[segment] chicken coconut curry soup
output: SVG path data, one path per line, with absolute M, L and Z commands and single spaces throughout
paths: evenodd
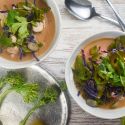
M 77 56 L 72 68 L 74 81 L 78 90 L 78 96 L 81 95 L 85 100 L 87 105 L 94 107 L 98 107 L 102 108 L 111 109 L 123 107 L 125 106 L 125 36 L 121 36 L 119 37 L 114 39 L 106 38 L 100 39 L 93 41 L 89 44 L 86 45 Z
M 38 60 L 39 56 L 40 56 L 48 50 L 52 43 L 53 39 L 55 35 L 55 19 L 50 7 L 46 4 L 44 0 L 17 0 L 1 0 L 0 3 L 0 56 L 9 60 L 16 61 L 23 61 L 30 60 L 34 58 Z

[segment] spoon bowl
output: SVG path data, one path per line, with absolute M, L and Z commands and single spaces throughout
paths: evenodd
M 92 6 L 90 2 L 89 1 L 85 1 L 85 3 L 84 3 L 80 0 L 76 1 L 70 0 L 65 0 L 65 4 L 70 13 L 76 17 L 82 20 L 86 20 L 90 18 L 91 16 L 92 10 Z
M 85 20 L 91 19 L 91 18 L 95 17 L 99 17 L 104 19 L 118 26 L 119 26 L 119 23 L 116 21 L 107 17 L 105 17 L 97 13 L 94 7 L 93 7 L 91 2 L 87 0 L 65 0 L 65 4 L 68 11 L 74 16 L 79 19 L 84 21 Z

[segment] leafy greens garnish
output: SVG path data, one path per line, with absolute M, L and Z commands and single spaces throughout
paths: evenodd
M 12 42 L 11 38 L 9 38 L 5 35 L 7 34 L 2 33 L 1 35 L 0 33 L 0 48 L 12 47 L 10 46 L 12 46 Z
M 74 79 L 77 84 L 83 84 L 84 82 L 85 81 L 89 79 L 90 79 L 91 75 L 91 73 L 87 67 L 83 66 L 83 60 L 81 55 L 78 55 L 75 62 L 73 70 L 74 75 Z
M 7 26 L 11 26 L 16 22 L 15 17 L 18 16 L 19 16 L 19 15 L 18 11 L 14 10 L 10 10 L 9 9 L 7 18 L 6 22 Z
M 22 39 L 23 39 L 29 36 L 28 25 L 27 19 L 23 17 L 16 16 L 15 19 L 19 22 L 14 23 L 11 28 L 13 34 L 17 33 L 18 31 L 18 37 Z
M 15 47 L 15 46 L 20 50 L 19 53 L 17 51 L 17 55 L 18 53 L 20 59 L 22 59 L 24 55 L 29 54 L 34 57 L 37 61 L 39 61 L 38 56 L 37 58 L 35 52 L 39 50 L 42 46 L 39 46 L 41 42 L 40 42 L 36 40 L 35 35 L 37 31 L 33 31 L 33 27 L 38 26 L 35 24 L 44 23 L 45 13 L 46 13 L 51 9 L 48 7 L 37 7 L 36 5 L 36 1 L 33 2 L 35 2 L 34 4 L 28 1 L 26 2 L 20 2 L 12 7 L 11 9 L 7 10 L 7 14 L 2 22 L 3 22 L 3 26 L 1 27 L 2 29 L 0 37 L 0 49 L 6 49 L 10 47 Z M 36 43 L 34 44 L 34 48 L 29 48 L 28 44 L 31 42 L 32 42 Z M 30 35 L 31 36 L 33 36 L 35 38 L 29 40 Z M 37 50 L 35 47 L 38 46 Z M 11 55 L 12 53 L 7 52 Z
M 1 105 L 5 98 L 8 94 L 14 91 L 22 95 L 23 98 L 25 102 L 29 103 L 35 100 L 38 95 L 38 87 L 39 89 L 38 83 L 27 83 L 25 78 L 21 73 L 13 72 L 8 72 L 8 74 L 3 78 L 1 78 L 0 86 L 1 88 L 5 86 L 6 85 L 10 86 L 7 88 L 9 89 L 7 89 L 3 92 L 0 94 L 0 105 Z
M 55 87 L 51 86 L 47 88 L 46 88 L 44 92 L 43 96 L 40 97 L 36 103 L 29 111 L 25 117 L 20 123 L 19 125 L 25 125 L 30 116 L 38 109 L 41 107 L 51 103 L 55 103 L 57 99 L 58 98 L 60 93 Z
M 56 85 L 52 85 L 48 87 L 41 91 L 39 91 L 39 87 L 40 87 L 38 83 L 27 83 L 26 79 L 22 73 L 11 71 L 9 71 L 5 76 L 0 79 L 0 89 L 3 89 L 0 94 L 0 105 L 2 105 L 2 103 L 6 97 L 6 96 L 12 92 L 15 92 L 21 95 L 25 103 L 32 103 L 33 106 L 28 112 L 22 121 L 20 121 L 19 125 L 26 125 L 26 123 L 29 118 L 35 111 L 43 106 L 47 105 L 48 104 L 52 104 L 56 102 L 61 92 L 61 89 Z
M 75 62 L 72 69 L 73 73 L 74 80 L 80 91 L 83 91 L 80 93 L 84 93 L 85 98 L 87 102 L 93 102 L 94 105 L 96 100 L 99 106 L 100 105 L 107 103 L 112 102 L 112 105 L 114 105 L 113 103 L 118 101 L 120 97 L 124 97 L 125 93 L 125 36 L 120 36 L 113 41 L 106 50 L 101 52 L 101 45 L 100 47 L 96 46 L 92 47 L 89 51 L 89 58 L 85 57 L 85 53 L 84 56 L 80 56 L 83 54 L 83 49 L 82 52 L 76 58 Z M 105 53 L 105 57 L 104 55 Z

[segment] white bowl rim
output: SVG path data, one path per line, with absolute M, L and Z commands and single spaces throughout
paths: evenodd
M 52 7 L 53 5 L 52 11 L 56 11 L 55 12 L 54 14 L 53 12 L 55 19 L 56 22 L 57 20 L 58 24 L 56 24 L 56 30 L 55 37 L 51 46 L 43 55 L 41 55 L 39 59 L 40 59 L 40 61 L 36 61 L 35 59 L 25 61 L 19 62 L 9 60 L 2 57 L 0 57 L 0 61 L 1 60 L 0 62 L 0 66 L 7 69 L 18 69 L 27 67 L 38 64 L 43 61 L 47 56 L 48 58 L 48 55 L 50 55 L 56 47 L 61 35 L 61 26 L 62 22 L 61 19 L 61 15 L 58 7 L 56 2 L 55 1 L 55 0 L 47 0 L 47 4 L 48 2 L 49 1 L 49 5 L 51 2 Z M 3 63 L 1 61 L 6 62 L 5 64 Z
M 80 49 L 83 48 L 86 43 L 93 42 L 91 41 L 101 38 L 106 38 L 107 35 L 107 38 L 108 38 L 108 34 L 110 38 L 116 37 L 116 36 L 125 35 L 125 33 L 120 31 L 104 31 L 106 32 L 97 33 L 91 36 L 79 43 L 71 54 L 71 55 L 68 60 L 66 64 L 65 73 L 65 78 L 68 89 L 68 90 L 70 94 L 79 106 L 85 111 L 94 116 L 105 119 L 114 119 L 119 118 L 125 116 L 125 107 L 116 109 L 109 109 L 95 108 L 91 107 L 86 104 L 84 99 L 80 96 L 79 97 L 77 96 L 78 92 L 78 90 L 77 90 L 73 80 L 72 75 L 71 67 L 73 63 L 73 62 L 77 55 Z M 114 34 L 116 35 L 112 35 L 112 37 L 111 36 L 111 34 Z M 106 35 L 106 36 L 104 36 L 104 34 Z M 103 36 L 101 36 L 102 34 Z M 95 39 L 94 38 L 95 36 Z

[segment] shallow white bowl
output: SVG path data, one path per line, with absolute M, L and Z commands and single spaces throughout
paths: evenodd
M 3 68 L 14 69 L 29 67 L 30 66 L 38 63 L 47 57 L 52 51 L 56 46 L 57 42 L 59 39 L 60 34 L 61 30 L 61 18 L 59 10 L 55 1 L 56 0 L 46 0 L 47 3 L 50 7 L 53 13 L 54 14 L 56 27 L 55 36 L 50 47 L 48 51 L 46 51 L 43 55 L 39 56 L 40 61 L 39 62 L 34 59 L 27 61 L 17 62 L 8 60 L 1 57 L 0 58 L 0 66 L 5 67 Z
M 75 85 L 73 78 L 73 73 L 71 67 L 76 58 L 77 54 L 80 52 L 81 48 L 82 48 L 87 44 L 93 41 L 94 40 L 102 38 L 115 38 L 121 35 L 125 35 L 125 33 L 116 31 L 107 31 L 109 32 L 104 32 L 97 34 L 96 34 L 92 36 L 80 43 L 72 53 L 71 56 L 67 62 L 65 72 L 65 77 L 68 88 L 69 91 L 71 95 L 79 106 L 84 110 L 89 113 L 97 117 L 107 119 L 114 119 L 119 118 L 123 116 L 125 116 L 125 106 L 124 108 L 114 109 L 108 109 L 94 108 L 87 105 L 84 99 L 80 96 L 79 97 L 77 96 L 78 92 L 78 91 Z

